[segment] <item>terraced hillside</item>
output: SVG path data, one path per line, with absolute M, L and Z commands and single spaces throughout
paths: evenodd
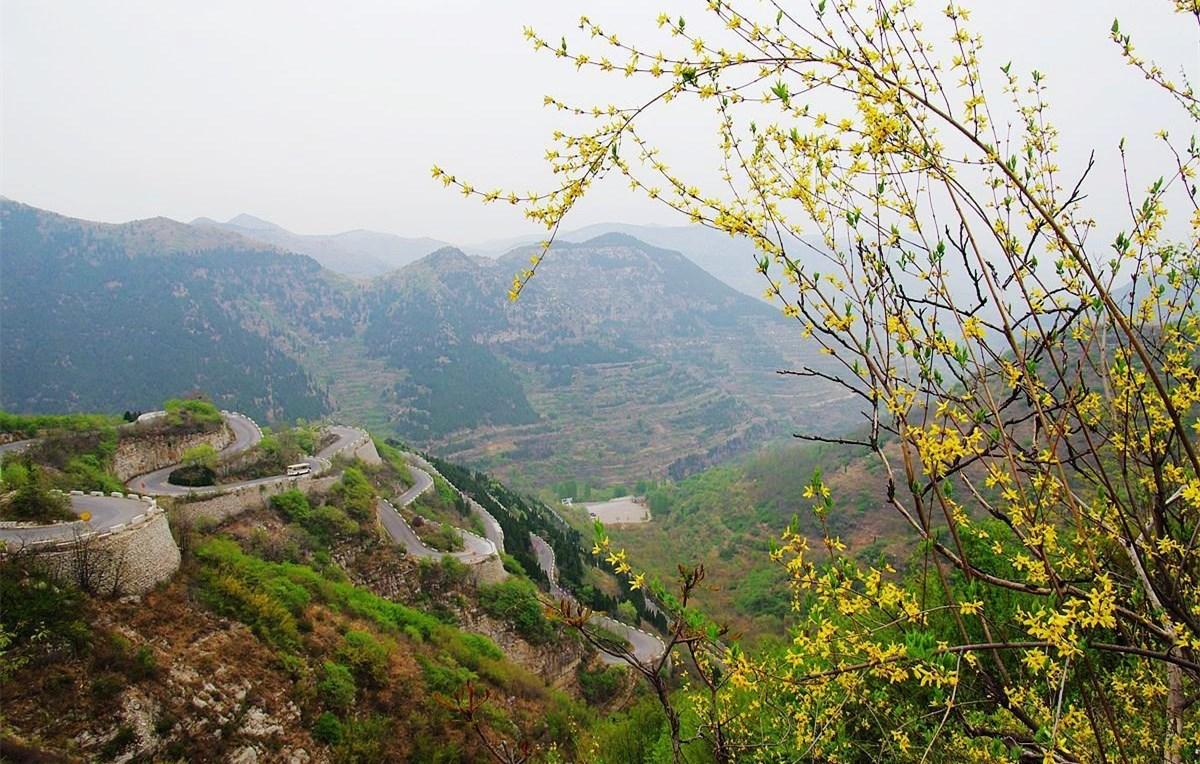
M 617 234 L 555 248 L 521 300 L 509 305 L 505 296 L 511 277 L 529 254 L 521 249 L 494 261 L 445 249 L 377 283 L 371 291 L 365 340 L 368 352 L 383 356 L 389 366 L 403 365 L 413 374 L 387 391 L 373 391 L 378 404 L 393 408 L 392 431 L 432 450 L 537 485 L 572 476 L 603 484 L 666 475 L 673 463 L 692 471 L 760 439 L 801 429 L 824 432 L 843 429 L 853 407 L 840 406 L 823 384 L 776 375 L 778 369 L 822 365 L 825 358 L 795 339 L 795 329 L 770 307 L 722 284 L 679 254 Z M 429 410 L 447 410 L 447 416 L 429 417 Z
M 114 225 L 75 220 L 4 200 L 0 356 L 0 405 L 20 412 L 146 409 L 158 400 L 200 390 L 225 407 L 245 411 L 265 422 L 332 416 L 493 471 L 530 488 L 574 478 L 604 484 L 687 474 L 796 429 L 827 433 L 843 429 L 853 409 L 821 383 L 776 375 L 778 369 L 827 364 L 776 310 L 723 284 L 677 252 L 659 249 L 619 233 L 555 247 L 520 302 L 505 299 L 512 275 L 526 263 L 530 251 L 520 248 L 498 259 L 471 257 L 448 247 L 366 284 L 355 284 L 321 268 L 315 261 L 209 226 L 191 226 L 162 218 Z

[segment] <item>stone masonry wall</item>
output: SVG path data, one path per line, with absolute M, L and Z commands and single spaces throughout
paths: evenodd
M 157 470 L 181 462 L 184 451 L 195 446 L 207 443 L 219 451 L 233 441 L 233 432 L 224 424 L 215 431 L 179 436 L 152 433 L 128 435 L 119 439 L 113 459 L 113 471 L 123 483 L 136 476 Z
M 180 551 L 171 534 L 165 512 L 155 504 L 148 504 L 146 513 L 132 521 L 125 527 L 111 532 L 92 534 L 53 544 L 30 547 L 38 562 L 54 577 L 78 585 L 88 591 L 103 595 L 141 594 L 168 579 L 179 569 Z
M 382 464 L 382 460 L 377 451 L 370 437 L 365 437 L 363 444 L 354 449 L 353 454 L 369 465 L 378 466 Z
M 508 572 L 504 569 L 503 564 L 498 555 L 492 555 L 483 560 L 471 565 L 471 575 L 477 585 L 488 585 L 502 582 L 507 578 Z
M 278 480 L 273 482 L 239 488 L 204 499 L 177 501 L 176 508 L 194 521 L 203 520 L 219 524 L 248 510 L 267 506 L 270 497 L 293 488 L 309 491 L 327 492 L 340 477 L 335 475 L 319 477 L 310 474 L 295 478 Z M 347 446 L 348 451 L 368 464 L 377 465 L 382 463 L 372 440 L 364 433 L 360 440 Z
M 270 483 L 236 489 L 208 498 L 191 501 L 177 501 L 176 505 L 177 511 L 194 521 L 201 520 L 219 524 L 248 510 L 266 507 L 271 496 L 295 488 L 307 491 L 328 491 L 339 478 L 335 476 L 314 478 L 310 476 L 302 476 L 297 478 L 285 479 Z

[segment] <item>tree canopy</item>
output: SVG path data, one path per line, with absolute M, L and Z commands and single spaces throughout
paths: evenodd
M 1200 217 L 1195 178 L 1200 151 L 1195 137 L 1158 133 L 1158 153 L 1131 157 L 1125 145 L 1096 147 L 1120 158 L 1125 184 L 1095 190 L 1090 165 L 1068 178 L 1055 125 L 1049 78 L 983 56 L 981 37 L 961 3 L 814 1 L 807 4 L 708 2 L 702 24 L 660 16 L 661 43 L 633 43 L 588 17 L 580 18 L 581 41 L 525 31 L 534 48 L 573 65 L 653 84 L 653 93 L 628 104 L 573 104 L 548 95 L 546 104 L 580 120 L 580 129 L 557 132 L 547 157 L 557 183 L 541 194 L 483 191 L 437 166 L 433 176 L 484 203 L 506 200 L 546 227 L 548 241 L 512 283 L 513 300 L 535 276 L 560 223 L 600 177 L 613 174 L 690 221 L 754 241 L 768 297 L 840 366 L 840 371 L 787 370 L 836 384 L 862 403 L 864 428 L 835 442 L 872 453 L 885 467 L 879 495 L 910 529 L 915 554 L 904 570 L 862 562 L 825 523 L 839 503 L 817 472 L 806 493 L 825 532 L 814 539 L 788 532 L 771 557 L 789 573 L 796 616 L 790 642 L 776 650 L 748 654 L 692 609 L 686 596 L 704 574 L 688 570 L 680 598 L 645 578 L 600 529 L 596 551 L 637 587 L 651 586 L 672 612 L 671 647 L 691 662 L 686 718 L 653 671 L 647 671 L 671 723 L 677 761 L 690 756 L 689 740 L 716 760 L 1183 761 L 1200 757 L 1200 456 L 1196 449 L 1200 328 L 1192 301 L 1200 271 Z M 684 100 L 712 108 L 720 181 L 708 185 L 672 170 L 649 135 L 663 111 Z M 1116 20 L 1111 27 L 1112 48 L 1161 95 L 1162 110 L 1179 109 L 1194 128 L 1200 103 L 1179 62 L 1155 62 Z M 1128 218 L 1098 224 L 1089 193 L 1124 197 Z M 1200 2 L 1176 0 L 1161 5 L 1200 32 Z

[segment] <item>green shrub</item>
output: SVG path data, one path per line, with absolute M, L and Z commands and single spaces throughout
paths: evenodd
M 512 575 L 526 578 L 528 574 L 519 560 L 511 555 L 505 553 L 501 553 L 501 558 L 502 564 L 505 570 Z
M 198 399 L 169 399 L 164 404 L 167 422 L 172 426 L 209 425 L 221 423 L 222 417 L 219 410 L 210 402 Z
M 113 737 L 101 748 L 101 760 L 111 760 L 117 757 L 136 741 L 136 734 L 133 728 L 129 725 L 121 725 Z
M 218 452 L 210 443 L 201 443 L 185 450 L 182 455 L 181 460 L 185 465 L 192 466 L 201 466 L 212 470 L 216 468 L 218 461 Z
M 42 523 L 50 523 L 74 520 L 75 516 L 69 509 L 69 501 L 63 494 L 51 491 L 40 472 L 35 466 L 27 470 L 25 482 L 0 506 L 0 516 L 6 519 Z
M 408 625 L 403 628 L 403 633 L 411 640 L 417 643 L 423 642 L 424 638 L 421 631 L 414 626 Z
M 98 454 L 83 454 L 70 459 L 64 470 L 64 480 L 57 486 L 65 490 L 102 491 L 106 493 L 125 490 L 124 484 L 107 470 L 109 458 Z
M 168 483 L 175 485 L 189 487 L 211 486 L 216 484 L 216 472 L 211 468 L 201 464 L 190 464 L 177 468 L 168 474 Z
M 104 414 L 25 415 L 0 411 L 0 432 L 14 433 L 23 438 L 33 438 L 43 431 L 48 430 L 82 431 L 97 430 L 112 427 L 119 422 L 120 418 Z
M 92 679 L 90 689 L 92 695 L 95 700 L 102 703 L 113 699 L 128 685 L 127 680 L 119 674 L 112 672 L 105 672 L 95 675 Z
M 163 711 L 156 719 L 154 725 L 154 731 L 157 736 L 162 737 L 167 736 L 179 721 L 178 717 L 168 711 Z
M 440 598 L 447 590 L 455 588 L 465 583 L 470 575 L 469 567 L 452 556 L 444 556 L 439 559 L 435 558 L 425 558 L 418 561 L 418 573 L 420 581 L 421 591 L 429 594 L 433 597 Z
M 496 617 L 504 619 L 513 624 L 521 635 L 531 642 L 540 643 L 551 641 L 555 634 L 554 628 L 545 615 L 542 604 L 537 595 L 537 590 L 531 582 L 525 579 L 511 578 L 497 584 L 481 587 L 479 591 L 480 602 L 485 611 Z
M 330 545 L 336 539 L 356 534 L 360 529 L 359 524 L 338 507 L 327 505 L 323 505 L 313 510 L 311 519 L 303 526 L 326 546 Z
M 305 493 L 297 489 L 290 489 L 270 497 L 270 507 L 283 514 L 288 521 L 303 524 L 309 519 L 312 509 Z
M 338 658 L 349 666 L 358 680 L 375 686 L 382 686 L 387 679 L 391 649 L 368 632 L 354 630 L 346 632 L 338 652 Z
M 341 478 L 330 490 L 330 499 L 352 518 L 359 522 L 366 523 L 374 521 L 376 492 L 364 473 L 356 467 L 348 467 L 343 473 Z
M 318 694 L 323 704 L 328 708 L 343 712 L 347 711 L 353 706 L 357 690 L 354 678 L 349 668 L 341 664 L 331 661 L 324 661 L 323 666 L 323 677 L 317 685 Z
M 285 652 L 281 652 L 276 655 L 280 667 L 286 675 L 294 681 L 299 681 L 308 675 L 308 666 L 304 658 L 298 655 Z
M 426 545 L 438 551 L 449 552 L 461 551 L 464 547 L 464 542 L 457 529 L 450 525 L 432 522 L 426 522 L 416 528 L 417 534 Z
M 390 735 L 390 721 L 381 715 L 372 715 L 368 717 L 349 719 L 344 726 L 343 739 L 334 752 L 333 759 L 341 764 L 377 764 L 385 761 L 385 743 Z
M 29 484 L 31 480 L 31 471 L 32 465 L 27 465 L 10 456 L 0 470 L 0 486 L 7 490 L 19 489 Z
M 452 695 L 460 690 L 466 682 L 476 679 L 477 675 L 473 672 L 457 664 L 451 656 L 443 656 L 438 660 L 432 660 L 422 656 L 418 656 L 418 660 L 421 666 L 425 682 L 429 690 L 447 695 Z
M 405 486 L 411 486 L 414 482 L 409 467 L 400 450 L 382 441 L 375 440 L 376 449 L 383 461 L 392 471 L 399 482 Z
M 458 631 L 447 626 L 428 614 L 361 589 L 337 577 L 333 568 L 323 573 L 305 565 L 269 562 L 247 554 L 231 539 L 214 537 L 196 548 L 196 558 L 203 564 L 199 575 L 201 598 L 215 608 L 249 625 L 261 639 L 277 647 L 291 649 L 299 644 L 297 618 L 310 601 L 320 601 L 337 610 L 368 621 L 385 630 L 404 634 L 415 641 L 442 642 L 450 640 Z
M 313 738 L 330 745 L 336 745 L 342 742 L 344 735 L 344 728 L 342 722 L 333 714 L 329 712 L 323 712 L 318 718 L 312 729 Z
M 469 632 L 460 632 L 455 640 L 451 644 L 461 644 L 472 653 L 493 660 L 501 660 L 504 656 L 503 651 L 489 638 L 483 635 Z
M 235 543 L 227 539 L 213 539 L 196 548 L 196 556 L 204 565 L 199 575 L 201 600 L 218 612 L 236 618 L 249 626 L 259 638 L 277 647 L 291 649 L 299 645 L 299 633 L 295 615 L 300 613 L 311 598 L 308 590 L 284 576 L 263 575 L 270 572 L 269 563 L 245 555 Z
M 458 494 L 440 475 L 434 474 L 433 479 L 438 497 L 443 504 L 450 506 L 454 506 L 459 498 Z
M 578 671 L 577 676 L 583 696 L 588 703 L 595 705 L 601 705 L 613 699 L 625 684 L 627 671 L 619 666 L 604 666 L 595 670 L 589 670 L 581 665 Z
M 77 589 L 57 582 L 36 567 L 23 565 L 21 559 L 0 560 L 0 627 L 11 637 L 15 651 L 51 650 L 61 647 L 80 649 L 89 642 L 90 632 L 86 618 L 85 599 Z

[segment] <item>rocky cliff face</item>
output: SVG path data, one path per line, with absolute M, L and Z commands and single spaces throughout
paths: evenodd
M 515 633 L 510 625 L 496 620 L 476 607 L 463 611 L 461 624 L 464 629 L 487 636 L 497 644 L 509 659 L 526 669 L 542 677 L 547 683 L 562 688 L 575 682 L 576 669 L 588 658 L 584 645 L 576 639 L 565 639 L 550 647 L 532 645 Z
M 335 560 L 347 570 L 355 583 L 384 597 L 409 604 L 417 604 L 425 597 L 448 602 L 458 598 L 463 602 L 474 601 L 473 597 L 453 597 L 460 590 L 473 589 L 479 585 L 477 576 L 470 576 L 462 582 L 449 584 L 440 576 L 422 577 L 419 563 L 411 558 L 396 555 L 390 549 L 360 545 L 341 548 L 334 556 Z M 454 611 L 462 628 L 491 638 L 511 661 L 536 674 L 550 685 L 564 687 L 574 681 L 576 667 L 587 657 L 585 647 L 576 640 L 564 639 L 550 646 L 533 645 L 518 635 L 511 625 L 497 620 L 476 607 L 463 607 Z
M 179 435 L 160 433 L 139 433 L 120 437 L 113 459 L 113 471 L 122 482 L 127 481 L 134 477 L 180 462 L 185 451 L 198 445 L 209 444 L 219 451 L 233 441 L 233 433 L 224 424 L 214 431 Z
M 96 609 L 93 652 L 117 652 L 110 645 L 120 642 L 142 651 L 136 679 L 100 669 L 104 662 L 120 664 L 116 657 L 101 661 L 61 660 L 5 688 L 5 720 L 32 744 L 38 740 L 56 741 L 79 760 L 134 761 L 213 761 L 300 764 L 327 760 L 322 747 L 313 740 L 292 697 L 294 683 L 277 668 L 278 657 L 245 626 L 191 605 L 186 582 L 178 580 L 143 597 L 126 597 Z

